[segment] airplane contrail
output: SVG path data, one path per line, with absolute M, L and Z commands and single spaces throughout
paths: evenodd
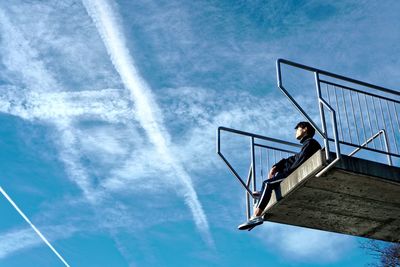
M 0 185 L 0 192 L 23 218 L 32 228 L 38 235 L 46 244 L 55 254 L 64 264 L 65 266 L 70 267 L 70 266 L 58 252 L 42 234 L 36 227 L 22 211 L 11 198 L 4 190 Z
M 170 143 L 170 136 L 163 123 L 161 113 L 148 84 L 140 75 L 131 56 L 126 44 L 126 41 L 117 16 L 108 2 L 101 0 L 92 1 L 88 0 L 83 0 L 83 3 L 89 15 L 93 20 L 100 35 L 105 45 L 110 58 L 124 85 L 130 92 L 132 100 L 135 104 L 136 117 L 145 131 L 150 141 L 156 148 L 158 153 L 164 161 L 171 166 L 178 180 L 185 191 L 184 198 L 192 213 L 197 227 L 205 236 L 207 240 L 212 243 L 212 240 L 210 236 L 208 222 L 193 186 L 190 177 L 178 160 L 173 157 L 169 149 Z

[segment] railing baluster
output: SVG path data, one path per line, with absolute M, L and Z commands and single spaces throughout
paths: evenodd
M 268 173 L 270 168 L 269 165 L 270 167 L 269 162 L 271 157 L 269 156 L 268 151 L 270 150 L 266 149 L 266 153 L 267 163 L 267 171 Z
M 326 90 L 328 98 L 328 103 L 331 104 L 331 99 L 329 89 L 328 84 L 326 84 Z
M 368 118 L 368 122 L 370 127 L 371 133 L 371 137 L 374 134 L 371 121 L 370 117 L 370 113 L 369 109 L 370 109 L 368 104 L 367 97 L 364 93 L 364 98 L 366 105 L 367 112 Z M 376 147 L 375 142 L 372 142 L 373 148 L 376 149 Z
M 256 189 L 256 168 L 255 161 L 256 163 L 255 157 L 255 153 L 254 148 L 255 150 L 254 144 L 255 138 L 253 137 L 251 137 L 251 163 L 252 167 L 253 183 L 253 191 L 257 190 Z M 256 200 L 254 198 L 254 204 Z
M 375 103 L 375 99 L 373 96 L 372 99 L 374 110 L 375 120 L 376 118 L 377 129 L 380 130 L 378 115 L 377 116 L 377 111 Z M 380 140 L 381 148 L 382 152 L 384 150 L 384 146 L 383 144 L 382 137 L 380 137 L 379 140 Z
M 396 109 L 397 104 L 396 106 L 394 102 L 392 102 L 393 104 L 396 117 L 396 118 L 398 129 L 400 129 L 400 125 L 399 120 L 397 113 L 397 107 Z
M 329 87 L 327 83 L 326 85 L 326 89 L 328 98 L 328 102 L 332 107 L 331 103 L 331 100 Z
M 339 123 L 340 131 L 342 138 L 343 141 L 344 139 L 344 138 L 342 126 L 342 122 L 340 113 L 341 113 L 339 108 L 339 104 L 337 95 L 336 91 L 337 89 L 335 85 L 334 87 L 334 95 L 336 100 L 336 104 L 337 112 L 339 119 Z
M 399 135 L 395 135 L 396 140 L 397 138 L 400 134 L 400 126 L 399 119 L 397 114 L 396 105 L 394 102 L 392 102 L 394 110 L 396 120 L 398 129 Z
M 343 99 L 344 107 L 346 118 L 348 131 L 350 138 L 350 143 L 353 143 L 351 134 L 349 121 L 348 116 L 347 107 L 345 106 L 347 106 L 345 97 L 344 90 L 342 87 L 341 90 Z
M 352 93 L 350 90 L 349 94 L 350 92 L 350 96 L 351 106 L 353 114 L 354 124 L 356 128 L 356 132 L 358 143 L 358 145 L 362 145 L 361 144 L 359 136 L 357 123 L 355 115 L 354 105 L 353 104 Z
M 263 148 L 261 147 L 259 147 L 260 155 L 260 172 L 261 178 L 262 180 L 264 176 L 263 175 L 263 155 L 262 151 L 263 153 Z
M 360 93 L 356 93 L 357 97 L 357 100 L 359 108 L 361 120 L 363 133 L 364 133 L 364 139 L 366 142 L 367 138 L 365 127 L 363 116 L 363 114 L 360 101 L 359 94 Z
M 387 131 L 386 122 L 382 106 L 381 99 L 378 99 L 379 106 L 381 114 L 383 125 L 383 127 L 387 133 Z M 386 135 L 386 139 L 387 145 L 390 149 L 390 142 L 389 137 L 388 139 Z
M 273 161 L 271 166 L 275 164 L 276 162 L 276 154 L 274 149 L 273 152 Z
M 388 115 L 391 128 L 392 132 L 393 132 L 393 136 L 396 152 L 397 153 L 399 153 L 398 148 L 396 137 L 396 133 L 395 133 L 393 125 L 392 118 L 390 110 L 387 99 L 386 102 L 385 100 L 386 106 L 388 110 Z

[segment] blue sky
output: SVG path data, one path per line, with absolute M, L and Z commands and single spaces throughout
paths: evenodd
M 278 224 L 266 223 L 251 232 L 241 233 L 235 229 L 244 219 L 243 191 L 215 153 L 215 131 L 218 126 L 226 126 L 293 141 L 292 133 L 287 131 L 301 118 L 276 88 L 275 59 L 284 58 L 395 89 L 400 83 L 398 72 L 400 65 L 400 3 L 396 1 L 245 1 L 108 1 L 104 0 L 24 1 L 4 1 L 0 5 L 0 164 L 1 170 L 0 185 L 11 197 L 71 266 L 278 266 L 362 266 L 374 260 L 358 247 L 362 239 Z M 0 266 L 64 266 L 59 259 L 20 216 L 5 198 L 0 196 Z M 304 88 L 295 88 L 292 93 L 307 107 L 314 104 Z M 234 152 L 238 163 L 247 160 L 248 151 L 239 149 Z

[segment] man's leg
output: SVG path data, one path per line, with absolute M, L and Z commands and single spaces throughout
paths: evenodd
M 281 173 L 277 173 L 273 178 L 266 180 L 263 182 L 261 198 L 260 199 L 254 213 L 255 216 L 260 216 L 270 200 L 270 199 L 272 195 L 272 191 L 277 188 L 282 180 L 287 177 Z
M 263 219 L 261 215 L 268 203 L 271 197 L 272 193 L 273 190 L 278 187 L 280 183 L 286 176 L 283 176 L 285 175 L 277 173 L 274 177 L 263 182 L 263 184 L 262 189 L 263 189 L 260 201 L 259 201 L 255 210 L 254 209 L 254 214 L 250 220 L 243 224 L 239 225 L 238 229 L 241 230 L 250 230 L 254 228 L 254 227 L 263 223 Z

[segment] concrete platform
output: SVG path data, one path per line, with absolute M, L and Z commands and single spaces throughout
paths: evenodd
M 393 242 L 400 242 L 400 168 L 356 158 L 344 156 L 336 165 L 321 177 L 318 178 L 314 176 L 326 165 L 325 154 L 322 150 L 315 154 L 293 173 L 282 182 L 279 189 L 274 193 L 264 215 L 265 220 L 275 222 L 334 232 L 381 240 Z

